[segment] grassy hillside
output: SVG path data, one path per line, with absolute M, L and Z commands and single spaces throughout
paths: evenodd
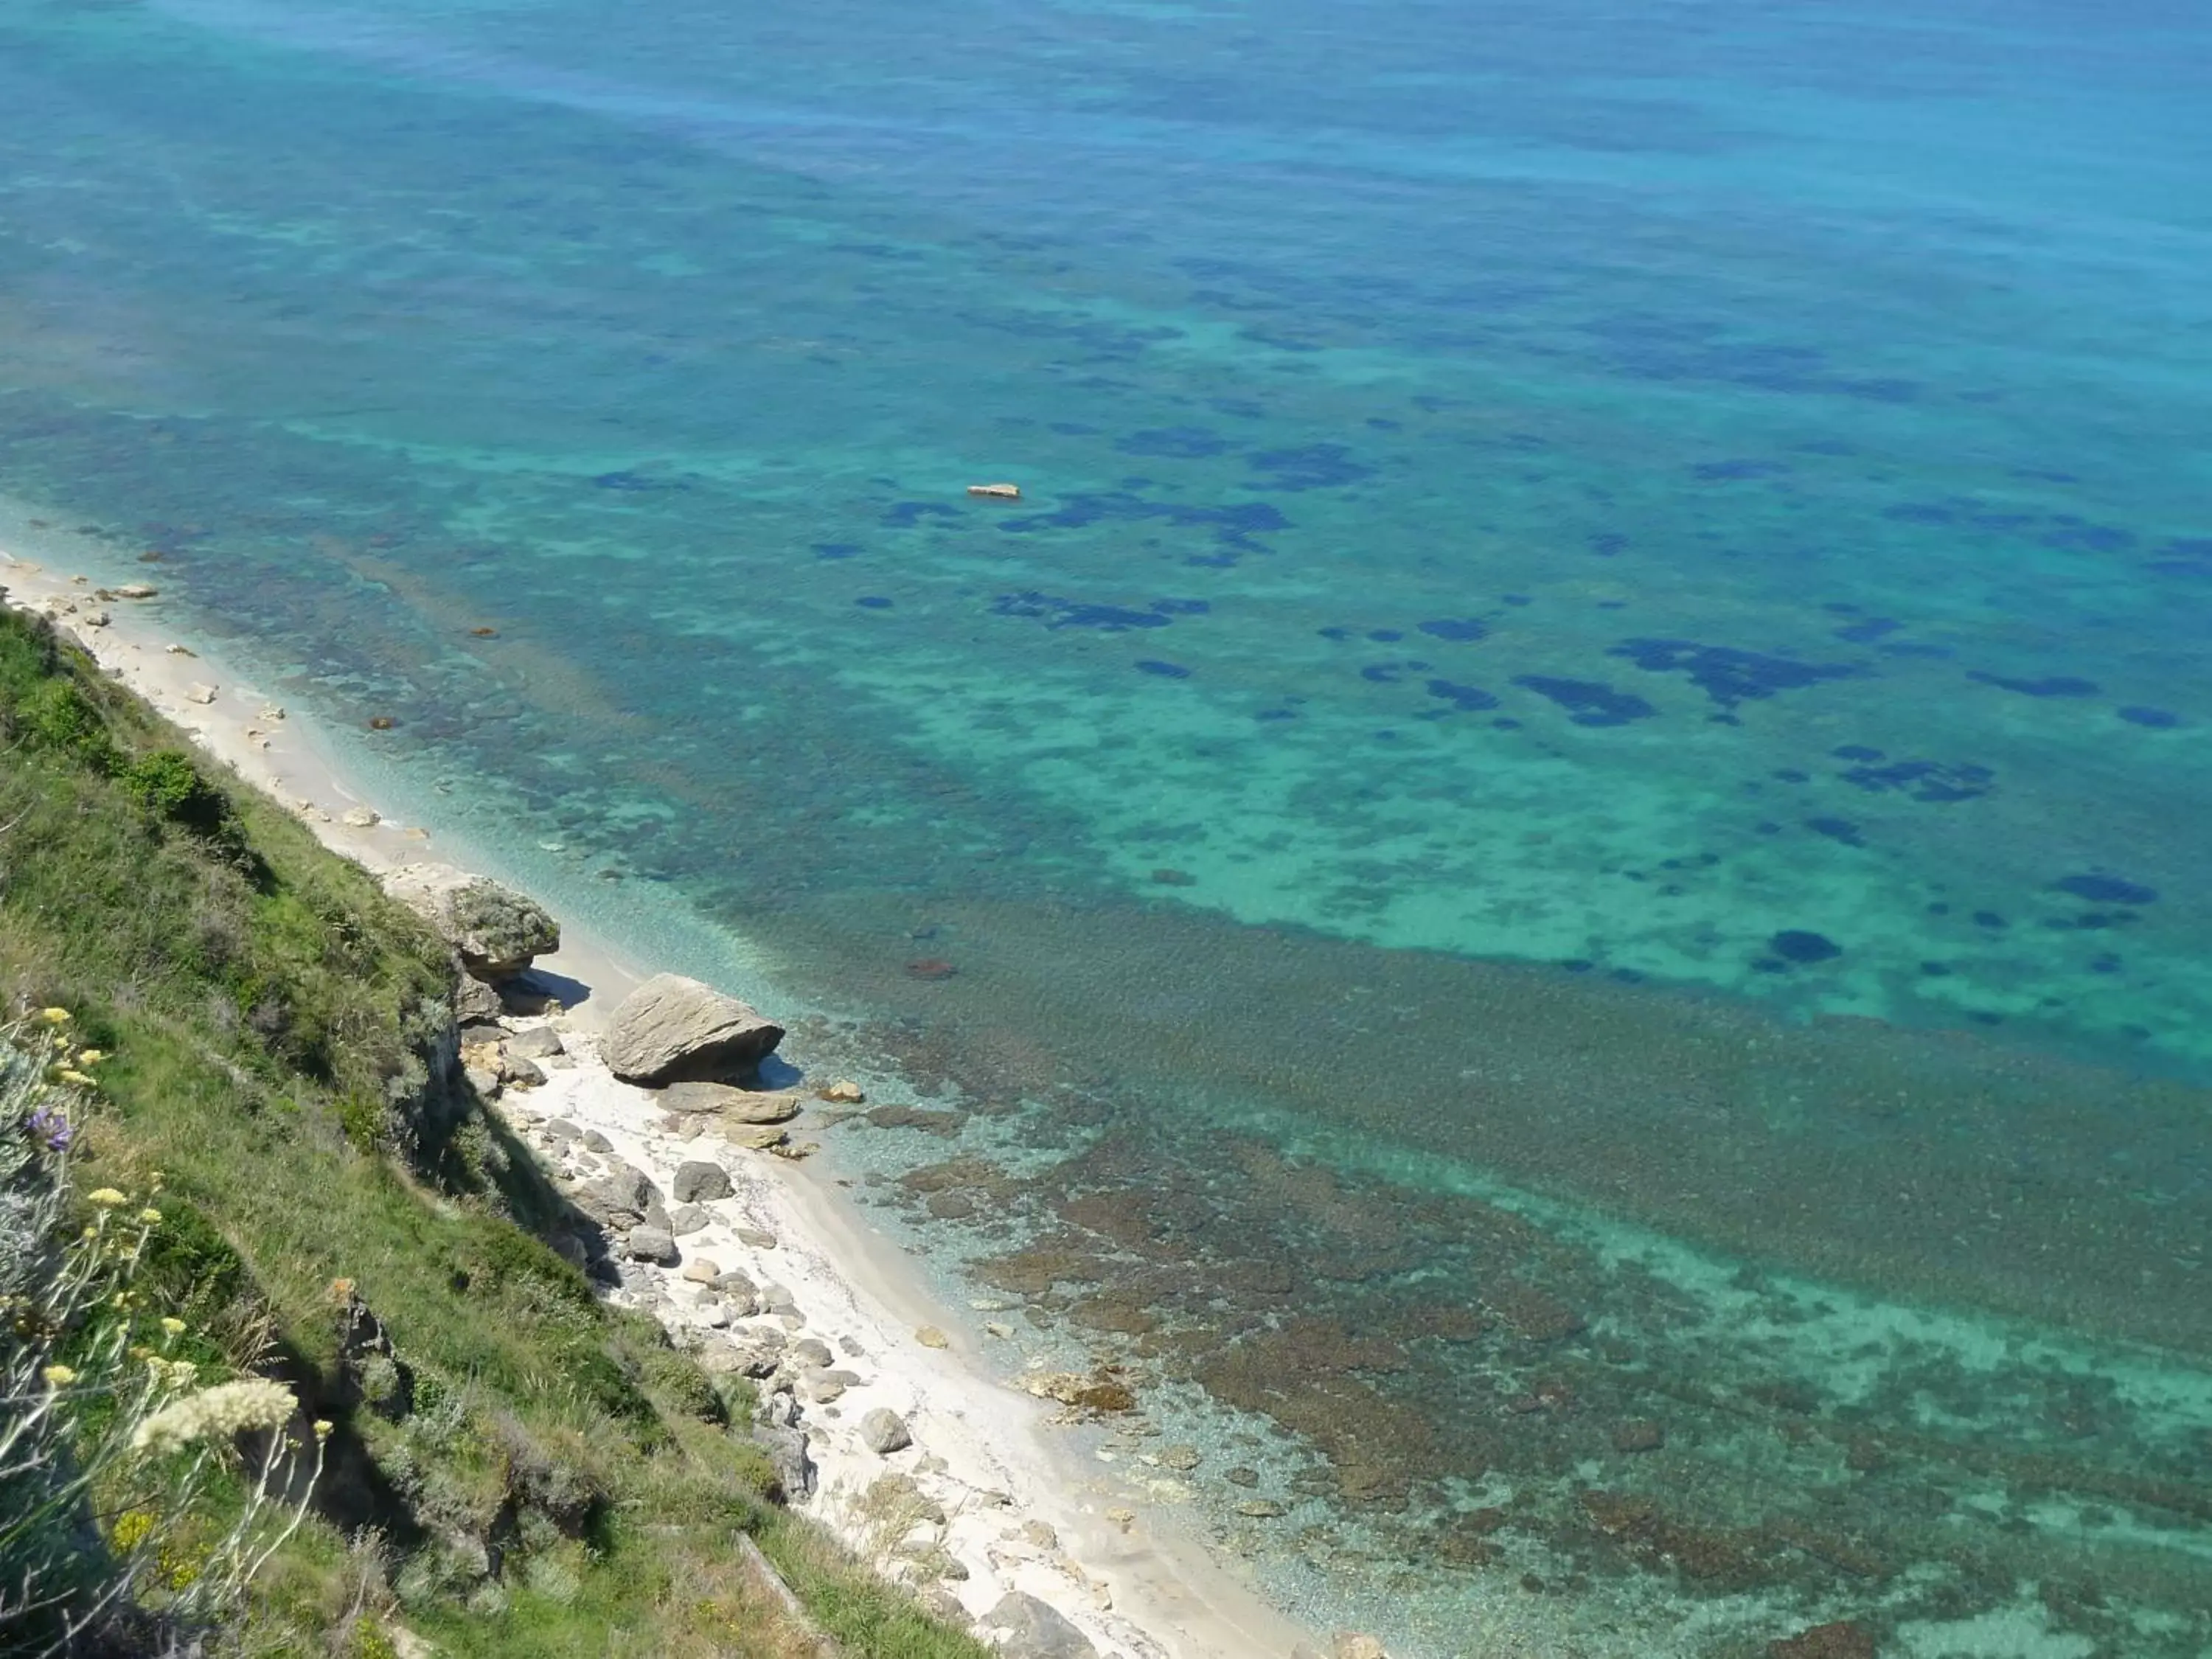
M 0 990 L 14 1007 L 66 1007 L 82 1041 L 102 1050 L 97 1112 L 79 1145 L 79 1183 L 143 1194 L 161 1171 L 162 1221 L 147 1264 L 158 1297 L 231 1360 L 281 1376 L 333 1430 L 311 1521 L 256 1579 L 248 1614 L 219 1650 L 373 1656 L 409 1650 L 409 1632 L 449 1655 L 778 1655 L 802 1645 L 738 1571 L 732 1535 L 750 1533 L 849 1654 L 970 1659 L 983 1650 L 933 1621 L 776 1504 L 773 1470 L 744 1431 L 752 1401 L 717 1388 L 647 1320 L 602 1306 L 581 1274 L 538 1237 L 562 1208 L 526 1154 L 449 1079 L 451 965 L 441 945 L 354 866 L 329 854 L 276 805 L 208 769 L 178 734 L 37 621 L 0 611 Z M 341 1352 L 341 1313 L 364 1304 L 391 1338 L 392 1354 Z

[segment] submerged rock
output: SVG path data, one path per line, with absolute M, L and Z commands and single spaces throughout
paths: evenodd
M 469 975 L 489 985 L 517 976 L 528 969 L 536 957 L 558 949 L 561 933 L 557 922 L 536 902 L 497 883 L 443 864 L 411 864 L 395 869 L 384 880 L 387 891 L 428 921 L 454 948 Z
M 618 1079 L 651 1087 L 681 1081 L 721 1081 L 750 1074 L 781 1040 L 785 1031 L 744 1002 L 690 978 L 663 973 L 641 984 L 617 1009 L 601 1047 L 602 1056 Z
M 1771 1659 L 1875 1659 L 1877 1650 L 1871 1631 L 1855 1621 L 1845 1620 L 1826 1624 L 1803 1631 L 1795 1637 L 1770 1643 L 1767 1651 Z

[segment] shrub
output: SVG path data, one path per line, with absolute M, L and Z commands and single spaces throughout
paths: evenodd
M 103 1054 L 66 1041 L 67 1012 L 55 1008 L 0 1032 L 0 1650 L 170 1652 L 179 1634 L 235 1613 L 252 1576 L 298 1525 L 305 1509 L 270 1501 L 292 1453 L 283 1428 L 297 1408 L 290 1389 L 257 1376 L 204 1382 L 208 1365 L 180 1356 L 187 1326 L 147 1297 L 139 1273 L 166 1219 L 158 1207 L 109 1186 L 75 1194 L 70 1166 L 82 1105 Z M 264 1437 L 258 1473 L 220 1537 L 197 1503 L 243 1433 Z M 315 1425 L 315 1474 L 328 1425 Z
M 116 763 L 117 755 L 100 717 L 72 682 L 60 678 L 41 681 L 24 693 L 11 711 L 11 724 L 35 745 L 65 754 L 97 770 L 108 771 Z
M 149 818 L 178 823 L 203 834 L 212 834 L 222 828 L 228 806 L 222 794 L 209 784 L 189 757 L 175 750 L 159 750 L 139 757 L 124 769 L 120 781 L 126 793 Z

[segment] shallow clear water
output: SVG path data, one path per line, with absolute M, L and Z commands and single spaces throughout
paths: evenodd
M 0 491 L 135 568 L 344 725 L 394 717 L 368 757 L 611 933 L 720 962 L 760 995 L 830 1012 L 805 1040 L 956 1116 L 842 1130 L 837 1153 L 971 1274 L 1140 1366 L 1157 1400 L 1273 1419 L 1239 1486 L 1210 1458 L 1193 1493 L 1288 1598 L 1384 1625 L 1410 1653 L 1749 1654 L 1822 1619 L 1858 1619 L 1895 1653 L 2202 1654 L 2212 1642 L 2212 1036 L 2208 1036 L 2212 412 L 2212 28 L 2185 6 L 1425 3 L 816 5 L 787 17 L 702 3 L 44 3 L 0 13 Z M 1004 477 L 1020 503 L 971 501 L 963 485 Z

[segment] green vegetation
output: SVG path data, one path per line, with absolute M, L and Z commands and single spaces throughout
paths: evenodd
M 98 1053 L 96 1102 L 71 1151 L 79 1187 L 160 1193 L 161 1217 L 136 1267 L 143 1292 L 225 1363 L 280 1379 L 331 1429 L 308 1521 L 268 1563 L 210 1651 L 365 1656 L 432 1649 L 451 1656 L 783 1655 L 807 1647 L 744 1579 L 731 1540 L 750 1532 L 846 1652 L 906 1659 L 975 1659 L 982 1653 L 775 1504 L 772 1466 L 744 1433 L 750 1393 L 720 1390 L 648 1320 L 602 1305 L 580 1273 L 542 1239 L 564 1208 L 526 1152 L 452 1081 L 439 1049 L 450 1036 L 450 963 L 441 945 L 354 866 L 329 854 L 274 803 L 204 768 L 175 732 L 37 621 L 0 611 L 0 985 L 13 1009 L 68 1008 L 75 1042 Z

